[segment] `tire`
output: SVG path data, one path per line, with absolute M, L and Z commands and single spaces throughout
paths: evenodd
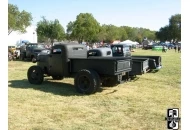
M 38 66 L 31 66 L 28 70 L 27 74 L 28 80 L 31 84 L 41 84 L 43 82 L 44 78 L 42 69 Z
M 53 80 L 61 80 L 65 77 L 62 76 L 52 76 Z
M 100 86 L 100 82 L 101 82 L 98 74 L 94 70 L 90 70 L 82 69 L 84 70 L 80 70 L 76 75 L 74 81 L 75 87 L 77 92 L 84 94 L 92 94 L 96 92 L 96 91 Z
M 115 76 L 111 77 L 110 77 L 103 81 L 102 84 L 103 86 L 110 87 L 116 86 L 118 84 L 117 79 L 117 77 Z
M 32 57 L 31 61 L 34 63 L 36 63 L 36 58 L 34 57 Z

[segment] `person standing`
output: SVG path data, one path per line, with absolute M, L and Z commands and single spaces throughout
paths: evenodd
M 88 51 L 90 48 L 88 44 L 86 44 L 88 45 L 86 46 Z
M 176 44 L 174 48 L 176 53 L 177 49 L 178 51 L 178 46 Z
M 162 52 L 164 52 L 164 48 L 165 49 L 163 45 Z
M 182 52 L 181 51 L 181 46 L 178 46 L 178 53 Z

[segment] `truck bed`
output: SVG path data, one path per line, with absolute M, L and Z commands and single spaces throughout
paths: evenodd
M 82 69 L 92 69 L 99 73 L 99 74 L 104 75 L 116 75 L 120 74 L 124 72 L 128 72 L 132 70 L 131 65 L 131 59 L 125 58 L 118 57 L 120 58 L 107 57 L 101 58 L 103 57 L 91 57 L 87 59 L 70 59 L 70 72 L 75 73 Z
M 162 67 L 161 60 L 161 56 L 149 56 L 143 55 L 145 56 L 139 55 L 134 55 L 136 56 L 132 56 L 132 58 L 148 58 L 149 60 L 149 68 L 152 69 L 160 69 Z
M 134 57 L 136 58 L 132 58 L 132 63 L 133 63 L 132 67 L 132 71 L 129 73 L 131 76 L 136 75 L 141 75 L 145 72 L 146 72 L 149 67 L 148 63 L 149 64 L 148 60 L 149 61 L 150 60 L 146 58 L 142 58 Z

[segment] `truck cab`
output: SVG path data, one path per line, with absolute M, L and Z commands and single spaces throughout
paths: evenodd
M 131 55 L 130 46 L 129 46 L 125 44 L 113 44 L 115 45 L 111 45 L 111 49 L 112 49 L 113 56 L 126 57 L 131 57 Z

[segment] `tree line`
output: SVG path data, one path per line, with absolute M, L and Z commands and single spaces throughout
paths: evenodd
M 169 24 L 163 27 L 162 26 L 158 32 L 156 32 L 156 36 L 158 40 L 159 39 L 161 42 L 170 41 L 170 43 L 179 43 L 177 42 L 181 41 L 181 14 L 174 14 L 176 15 L 172 15 L 169 19 Z
M 173 15 L 169 20 L 169 25 L 165 26 L 166 27 L 161 27 L 159 31 L 154 31 L 144 28 L 133 27 L 125 26 L 121 26 L 119 27 L 111 24 L 107 25 L 108 24 L 103 24 L 101 25 L 94 17 L 91 13 L 81 13 L 76 16 L 76 20 L 74 21 L 70 21 L 67 25 L 67 27 L 66 32 L 64 28 L 60 23 L 58 19 L 52 20 L 48 20 L 43 16 L 41 21 L 37 22 L 37 28 L 38 42 L 46 42 L 48 41 L 52 43 L 56 40 L 58 41 L 67 40 L 77 40 L 80 44 L 83 40 L 84 41 L 91 43 L 96 42 L 103 42 L 110 43 L 114 41 L 114 40 L 118 40 L 123 41 L 127 39 L 141 43 L 145 37 L 150 40 L 156 41 L 157 40 L 164 41 L 162 42 L 169 41 L 176 42 L 181 40 L 181 15 L 179 14 Z M 32 14 L 24 10 L 20 12 L 17 6 L 12 4 L 8 4 L 8 23 L 8 35 L 13 31 L 18 31 L 23 33 L 26 31 L 26 27 L 30 26 L 31 24 L 32 18 Z

